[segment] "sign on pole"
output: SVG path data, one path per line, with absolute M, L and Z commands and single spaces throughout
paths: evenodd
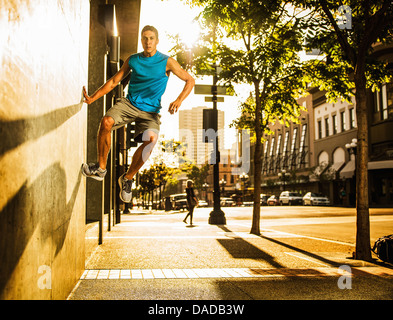
M 210 96 L 206 96 L 205 98 L 205 102 L 212 102 L 214 101 L 214 97 Z M 224 97 L 216 97 L 216 101 L 219 102 L 224 102 Z
M 207 95 L 214 94 L 213 91 L 214 86 L 208 85 L 198 85 L 198 84 L 194 86 L 194 93 L 196 94 L 200 94 Z M 229 91 L 229 87 L 223 86 L 215 86 L 217 87 L 217 91 L 216 94 L 219 95 L 230 95 Z

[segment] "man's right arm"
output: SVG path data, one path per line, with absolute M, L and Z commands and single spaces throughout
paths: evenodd
M 127 76 L 130 71 L 130 68 L 128 63 L 129 61 L 129 57 L 123 64 L 121 68 L 115 75 L 105 82 L 105 84 L 103 85 L 90 96 L 88 95 L 85 87 L 83 87 L 83 94 L 85 98 L 84 102 L 88 104 L 90 104 L 97 100 L 108 93 L 114 89 L 123 78 Z

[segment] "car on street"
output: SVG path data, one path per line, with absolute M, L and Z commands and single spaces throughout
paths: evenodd
M 183 194 L 175 194 L 170 196 L 172 208 L 174 210 L 180 210 L 184 209 L 186 210 L 188 206 L 187 205 L 187 197 L 186 193 L 181 193 Z
M 279 204 L 279 197 L 275 195 L 270 196 L 267 200 L 267 204 L 268 206 L 272 205 L 274 206 Z
M 208 203 L 204 200 L 198 200 L 198 205 L 196 206 L 201 207 L 208 207 Z
M 252 201 L 243 201 L 242 206 L 253 206 L 254 204 L 254 202 Z
M 260 197 L 260 205 L 267 205 L 267 201 L 269 197 L 269 196 L 265 194 L 261 194 Z
M 295 192 L 288 191 L 284 191 L 280 193 L 279 201 L 280 205 L 302 205 L 303 203 L 303 198 L 299 193 Z
M 220 198 L 220 206 L 225 207 L 234 206 L 235 204 L 235 203 L 232 198 L 226 198 L 222 197 L 224 198 Z
M 308 192 L 303 198 L 303 205 L 330 205 L 330 201 L 328 197 L 320 193 L 318 193 Z

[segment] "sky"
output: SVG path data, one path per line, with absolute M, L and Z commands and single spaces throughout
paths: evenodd
M 189 7 L 179 0 L 141 0 L 140 30 L 146 25 L 151 25 L 157 28 L 159 35 L 159 43 L 157 49 L 164 54 L 169 54 L 169 50 L 175 45 L 170 40 L 168 36 L 179 34 L 182 38 L 193 39 L 197 38 L 199 27 L 197 23 L 193 23 L 193 19 L 197 16 L 201 9 Z M 161 134 L 165 134 L 165 139 L 168 140 L 173 138 L 178 139 L 178 113 L 172 115 L 167 111 L 170 103 L 176 99 L 184 87 L 184 82 L 173 75 L 169 78 L 167 89 L 162 98 L 161 121 Z M 240 115 L 238 107 L 240 100 L 244 100 L 248 93 L 241 92 L 242 97 L 236 96 L 224 96 L 224 102 L 218 104 L 218 109 L 225 111 L 225 148 L 230 149 L 235 141 L 235 130 L 229 128 L 229 124 Z M 200 106 L 204 106 L 212 108 L 212 102 L 204 102 L 204 95 L 195 95 L 193 90 L 183 103 L 179 110 L 185 110 Z M 212 77 L 205 77 L 203 78 L 196 78 L 196 84 L 212 84 Z M 138 52 L 143 50 L 139 42 Z

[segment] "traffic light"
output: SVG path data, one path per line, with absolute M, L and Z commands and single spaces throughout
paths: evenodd
M 126 125 L 126 149 L 130 149 L 131 147 L 135 147 L 139 144 L 135 141 L 135 131 L 136 127 L 135 122 L 133 122 Z
M 217 132 L 217 121 L 218 113 L 217 109 L 203 109 L 203 129 L 205 130 L 205 134 L 203 136 L 203 142 L 205 143 L 214 142 L 215 140 L 215 136 Z

